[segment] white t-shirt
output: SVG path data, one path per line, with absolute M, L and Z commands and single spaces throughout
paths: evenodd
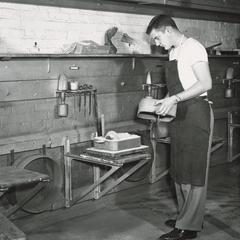
M 178 47 L 172 49 L 169 54 L 169 60 L 177 60 L 177 64 L 179 77 L 181 82 L 184 89 L 185 90 L 189 88 L 195 83 L 197 82 L 197 80 L 192 68 L 193 65 L 198 62 L 208 62 L 208 58 L 207 53 L 204 47 L 201 43 L 196 40 L 192 38 L 189 38 Z M 203 96 L 207 95 L 207 92 L 204 93 L 200 95 Z

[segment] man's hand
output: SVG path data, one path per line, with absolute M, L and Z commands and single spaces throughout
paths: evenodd
M 177 103 L 177 99 L 175 95 L 174 95 L 170 97 L 169 97 L 159 100 L 158 99 L 154 105 L 157 106 L 156 109 L 156 114 L 160 115 L 165 116 L 173 106 L 173 105 Z

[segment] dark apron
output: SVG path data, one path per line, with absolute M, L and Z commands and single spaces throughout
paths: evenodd
M 170 157 L 171 161 L 170 168 L 170 173 L 175 182 L 182 184 L 191 184 L 195 186 L 203 186 L 205 182 L 208 154 L 210 127 L 210 107 L 209 102 L 199 97 L 178 103 L 176 117 L 170 124 L 171 149 L 171 153 Z M 166 63 L 166 82 L 170 97 L 171 96 L 184 91 L 184 90 L 179 78 L 176 61 L 171 61 Z

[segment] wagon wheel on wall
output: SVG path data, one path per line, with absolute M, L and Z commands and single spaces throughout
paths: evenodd
M 35 154 L 21 159 L 17 159 L 14 164 L 14 166 L 42 173 L 48 175 L 51 181 L 35 196 L 27 203 L 21 209 L 29 213 L 39 213 L 44 211 L 53 209 L 54 202 L 57 202 L 61 193 L 61 189 L 63 184 L 63 175 L 60 168 L 59 164 L 49 156 L 39 154 Z M 29 194 L 33 189 L 34 185 L 29 185 L 25 186 L 17 187 L 15 193 L 17 202 L 18 202 L 25 198 L 26 194 Z

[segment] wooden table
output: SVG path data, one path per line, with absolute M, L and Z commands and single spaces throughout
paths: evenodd
M 111 190 L 127 178 L 150 160 L 151 156 L 148 152 L 148 146 L 141 146 L 141 147 L 122 151 L 118 152 L 111 151 L 107 152 L 93 148 L 88 148 L 85 153 L 78 155 L 74 155 L 69 152 L 65 154 L 66 160 L 68 164 L 68 170 L 65 174 L 67 186 L 66 185 L 65 200 L 65 206 L 69 207 L 81 199 L 89 193 L 93 192 L 93 198 L 98 199 Z M 79 195 L 73 197 L 72 190 L 71 168 L 71 164 L 72 160 L 74 160 L 87 163 L 92 164 L 95 169 L 94 172 L 94 183 L 88 187 Z M 100 190 L 100 186 L 105 180 L 111 176 L 120 169 L 127 163 L 134 163 L 128 170 L 116 179 L 115 179 L 102 190 Z M 100 166 L 106 166 L 110 168 L 101 176 L 98 170 Z

